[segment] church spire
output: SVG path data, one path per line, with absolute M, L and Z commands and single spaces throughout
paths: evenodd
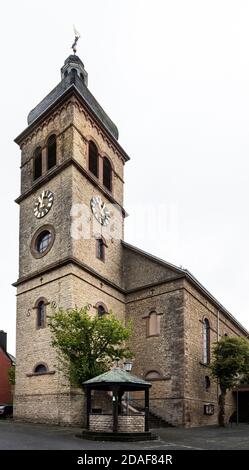
M 70 91 L 78 94 L 85 104 L 88 107 L 98 120 L 114 138 L 117 142 L 118 138 L 118 129 L 88 89 L 88 74 L 82 61 L 76 53 L 76 46 L 75 42 L 72 46 L 75 53 L 68 56 L 65 61 L 64 64 L 61 68 L 61 80 L 58 84 L 35 108 L 31 110 L 28 116 L 28 126 L 32 124 L 46 112 L 50 109 Z M 75 32 L 75 39 L 79 36 L 79 32 L 77 37 Z

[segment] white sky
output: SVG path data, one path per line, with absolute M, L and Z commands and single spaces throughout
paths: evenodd
M 1 182 L 0 189 L 1 211 L 0 251 L 1 261 L 0 277 L 1 295 L 0 328 L 8 331 L 8 351 L 15 354 L 15 290 L 11 285 L 18 277 L 18 208 L 13 201 L 19 194 L 19 174 L 20 152 L 13 140 L 26 126 L 27 113 L 60 81 L 60 68 L 69 53 L 73 39 L 72 24 L 82 33 L 77 54 L 82 58 L 89 75 L 89 88 L 119 128 L 121 144 L 130 155 L 132 160 L 126 165 L 125 208 L 130 215 L 126 223 L 126 240 L 169 261 L 187 268 L 249 329 L 248 247 L 249 229 L 248 203 L 249 105 L 249 2 L 245 0 L 102 0 L 47 1 L 14 0 L 1 3 L 0 14 L 1 74 L 0 101 L 1 149 L 0 166 Z

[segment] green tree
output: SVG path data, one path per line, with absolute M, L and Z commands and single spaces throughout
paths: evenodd
M 213 353 L 213 359 L 210 365 L 213 377 L 217 378 L 220 389 L 218 422 L 220 426 L 225 426 L 225 402 L 227 391 L 237 386 L 249 376 L 249 342 L 245 338 L 237 337 L 222 337 L 218 343 L 214 346 Z
M 13 364 L 8 370 L 8 378 L 9 382 L 11 385 L 15 385 L 15 365 Z
M 49 325 L 52 335 L 52 344 L 57 350 L 60 357 L 64 373 L 69 379 L 71 383 L 82 388 L 85 381 L 109 370 L 110 367 L 116 357 L 123 358 L 133 357 L 130 349 L 126 347 L 126 343 L 131 334 L 131 324 L 127 327 L 110 312 L 110 313 L 99 318 L 98 315 L 91 316 L 86 307 L 80 309 L 76 308 L 67 311 L 60 309 L 53 314 L 49 319 Z

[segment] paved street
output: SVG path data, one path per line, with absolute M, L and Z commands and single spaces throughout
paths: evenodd
M 249 450 L 249 425 L 247 424 L 220 429 L 217 427 L 209 427 L 188 429 L 170 428 L 158 429 L 154 431 L 160 438 L 156 441 L 134 443 L 120 443 L 98 442 L 80 439 L 74 436 L 81 431 L 79 428 L 70 428 L 50 426 L 36 424 L 18 423 L 8 420 L 0 420 L 0 450 L 16 450 L 23 449 L 44 450 L 49 449 L 60 450 L 64 449 L 73 450 L 108 450 L 112 449 L 123 450 L 166 450 L 211 449 L 226 450 L 245 449 Z

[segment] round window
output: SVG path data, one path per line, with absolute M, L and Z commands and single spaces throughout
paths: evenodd
M 36 243 L 36 248 L 39 254 L 41 254 L 45 252 L 48 248 L 51 242 L 52 238 L 52 233 L 47 230 L 46 230 L 42 232 L 41 233 L 38 237 Z
M 34 234 L 34 235 L 31 242 L 31 249 L 32 255 L 36 258 L 40 258 L 44 256 L 49 252 L 53 245 L 55 237 L 55 233 L 54 228 L 50 225 L 46 225 L 42 227 Z

